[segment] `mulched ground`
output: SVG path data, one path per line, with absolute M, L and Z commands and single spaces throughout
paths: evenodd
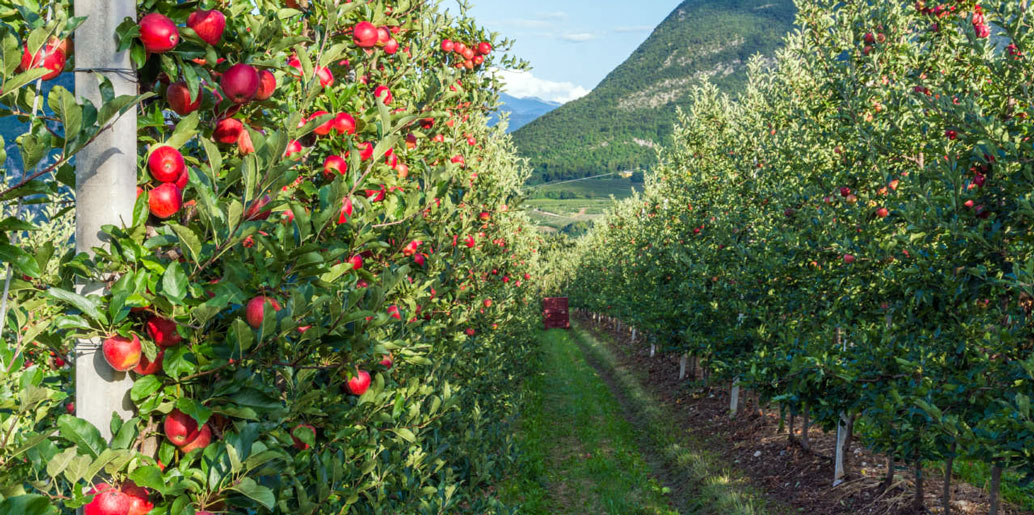
M 758 486 L 778 502 L 812 515 L 839 514 L 872 514 L 903 515 L 916 513 L 911 507 L 915 489 L 914 473 L 898 468 L 893 486 L 885 491 L 881 486 L 887 471 L 885 457 L 876 455 L 857 445 L 853 445 L 848 481 L 832 488 L 835 433 L 827 433 L 813 426 L 810 431 L 811 452 L 789 442 L 785 429 L 780 433 L 778 409 L 766 409 L 763 417 L 758 411 L 749 392 L 740 391 L 740 415 L 735 419 L 729 419 L 729 387 L 692 390 L 686 380 L 678 380 L 679 356 L 658 354 L 651 359 L 648 347 L 640 342 L 632 345 L 628 334 L 603 325 L 594 327 L 588 318 L 580 318 L 582 327 L 607 336 L 601 340 L 608 343 L 620 363 L 645 379 L 643 386 L 678 419 L 679 424 L 687 428 L 693 439 L 724 455 Z M 989 500 L 986 491 L 954 480 L 952 487 L 952 514 L 983 514 L 988 512 Z M 920 513 L 944 513 L 940 498 L 943 482 L 940 474 L 924 469 L 924 495 L 926 511 Z M 1006 505 L 999 513 L 1012 515 L 1034 513 Z M 800 436 L 800 419 L 796 431 Z

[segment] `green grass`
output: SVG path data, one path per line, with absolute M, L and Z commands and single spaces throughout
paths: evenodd
M 1034 482 L 1024 485 L 1020 474 L 1007 470 L 1003 472 L 1000 493 L 1002 499 L 1026 510 L 1034 510 Z M 989 489 L 991 474 L 990 465 L 984 462 L 957 460 L 953 467 L 953 477 L 980 488 Z
M 539 332 L 539 339 L 542 344 L 540 372 L 527 382 L 529 402 L 522 413 L 518 438 L 526 463 L 517 475 L 500 486 L 501 499 L 508 504 L 520 504 L 520 513 L 539 514 L 565 513 L 656 514 L 675 513 L 669 506 L 662 486 L 649 473 L 649 467 L 637 450 L 634 429 L 623 417 L 621 408 L 604 382 L 597 376 L 567 331 Z
M 706 441 L 698 441 L 687 435 L 687 430 L 674 423 L 676 419 L 642 387 L 643 376 L 621 366 L 607 346 L 586 331 L 576 327 L 576 337 L 587 355 L 609 372 L 635 411 L 634 416 L 641 420 L 641 435 L 658 454 L 674 484 L 682 485 L 688 491 L 678 496 L 684 500 L 680 511 L 694 513 L 737 514 L 792 513 L 792 509 L 766 500 L 762 492 L 751 486 L 744 477 L 719 455 L 709 450 Z

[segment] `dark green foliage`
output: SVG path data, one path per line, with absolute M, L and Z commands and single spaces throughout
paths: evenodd
M 606 172 L 650 168 L 657 160 L 655 152 L 646 142 L 667 144 L 676 118 L 676 108 L 690 105 L 690 86 L 706 73 L 725 92 L 739 91 L 746 83 L 747 61 L 756 54 L 771 56 L 793 24 L 796 9 L 792 0 L 687 0 L 672 12 L 625 62 L 613 71 L 587 96 L 567 104 L 541 117 L 514 133 L 519 153 L 529 159 L 534 169 L 532 183 L 584 177 Z

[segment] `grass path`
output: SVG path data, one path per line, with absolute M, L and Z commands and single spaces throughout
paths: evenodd
M 565 513 L 576 514 L 663 514 L 676 513 L 669 504 L 661 484 L 650 475 L 650 468 L 637 449 L 634 427 L 625 420 L 621 407 L 607 386 L 588 363 L 569 331 L 553 330 L 538 334 L 542 344 L 540 373 L 529 379 L 530 400 L 521 418 L 519 439 L 526 457 L 526 469 L 500 489 L 508 503 L 521 503 L 520 513 L 539 514 Z
M 651 398 L 632 373 L 624 369 L 606 346 L 581 329 L 538 332 L 541 345 L 539 374 L 529 379 L 526 385 L 529 400 L 521 416 L 518 439 L 524 454 L 523 469 L 499 488 L 506 504 L 520 505 L 519 513 L 636 514 L 706 513 L 751 515 L 770 512 L 763 499 L 743 483 L 719 458 L 689 441 L 687 431 L 672 424 L 663 407 Z

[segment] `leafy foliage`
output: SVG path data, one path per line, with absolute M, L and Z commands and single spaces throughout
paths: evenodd
M 498 85 L 477 67 L 458 67 L 438 49 L 439 38 L 490 42 L 502 52 L 509 44 L 485 33 L 466 15 L 445 16 L 427 2 L 249 1 L 199 2 L 226 14 L 226 30 L 214 46 L 184 25 L 198 4 L 140 0 L 139 13 L 161 12 L 178 25 L 182 39 L 171 52 L 147 53 L 137 20 L 124 20 L 117 37 L 133 58 L 142 95 L 106 98 L 97 107 L 59 87 L 48 89 L 45 111 L 36 109 L 42 70 L 19 70 L 22 51 L 69 38 L 82 20 L 70 19 L 71 1 L 0 3 L 3 87 L 0 114 L 29 124 L 18 140 L 24 172 L 5 171 L 0 197 L 6 215 L 18 198 L 46 206 L 41 215 L 3 218 L 0 250 L 15 272 L 0 353 L 0 513 L 40 514 L 71 511 L 97 498 L 91 487 L 103 481 L 121 488 L 144 487 L 156 513 L 192 513 L 197 510 L 261 513 L 399 513 L 500 510 L 484 486 L 498 479 L 513 456 L 506 425 L 515 411 L 531 343 L 526 335 L 536 311 L 537 239 L 519 205 L 526 174 L 504 133 L 486 127 L 486 106 L 495 105 Z M 138 111 L 138 196 L 132 220 L 104 227 L 111 245 L 76 255 L 68 246 L 68 220 L 61 215 L 75 182 L 71 158 L 109 123 L 130 108 Z M 117 335 L 140 338 L 147 361 L 162 360 L 155 373 L 131 370 L 133 417 L 110 420 L 110 442 L 70 404 L 77 367 L 106 366 L 71 356 L 75 341 Z M 159 183 L 148 171 L 148 158 L 162 145 L 182 153 L 187 169 L 181 207 L 166 219 L 149 214 Z M 219 78 L 240 62 L 273 74 L 278 86 L 269 98 L 234 105 Z M 175 446 L 162 425 L 175 410 L 212 435 L 210 441 Z M 351 33 L 364 20 L 389 29 L 399 49 L 359 48 Z M 198 110 L 180 115 L 170 111 L 169 88 L 179 81 L 202 100 Z M 316 129 L 328 119 L 317 112 L 350 114 L 356 128 L 318 136 Z M 220 142 L 215 129 L 224 120 L 239 120 L 244 130 L 235 141 Z M 331 155 L 343 156 L 348 169 L 325 174 L 324 162 Z M 362 371 L 372 376 L 365 393 L 345 385 Z M 492 54 L 492 65 L 521 66 L 510 57 Z M 84 282 L 107 286 L 101 293 L 76 292 Z M 393 100 L 374 94 L 380 86 L 389 88 Z M 259 298 L 260 314 L 249 313 L 249 302 Z
M 847 416 L 867 445 L 915 466 L 956 456 L 1034 476 L 1030 452 L 1034 425 L 1029 405 L 1034 388 L 1032 315 L 1034 248 L 1031 244 L 1031 98 L 1026 86 L 1034 75 L 1032 11 L 1023 4 L 1007 1 L 957 3 L 953 11 L 931 4 L 845 3 L 814 0 L 799 3 L 799 30 L 788 37 L 774 69 L 755 59 L 745 91 L 733 100 L 711 84 L 694 88 L 692 108 L 681 118 L 655 176 L 648 176 L 646 192 L 619 203 L 568 255 L 566 283 L 577 306 L 615 315 L 642 329 L 669 351 L 696 355 L 722 379 L 734 379 L 794 413 L 809 409 L 813 418 L 830 429 Z

